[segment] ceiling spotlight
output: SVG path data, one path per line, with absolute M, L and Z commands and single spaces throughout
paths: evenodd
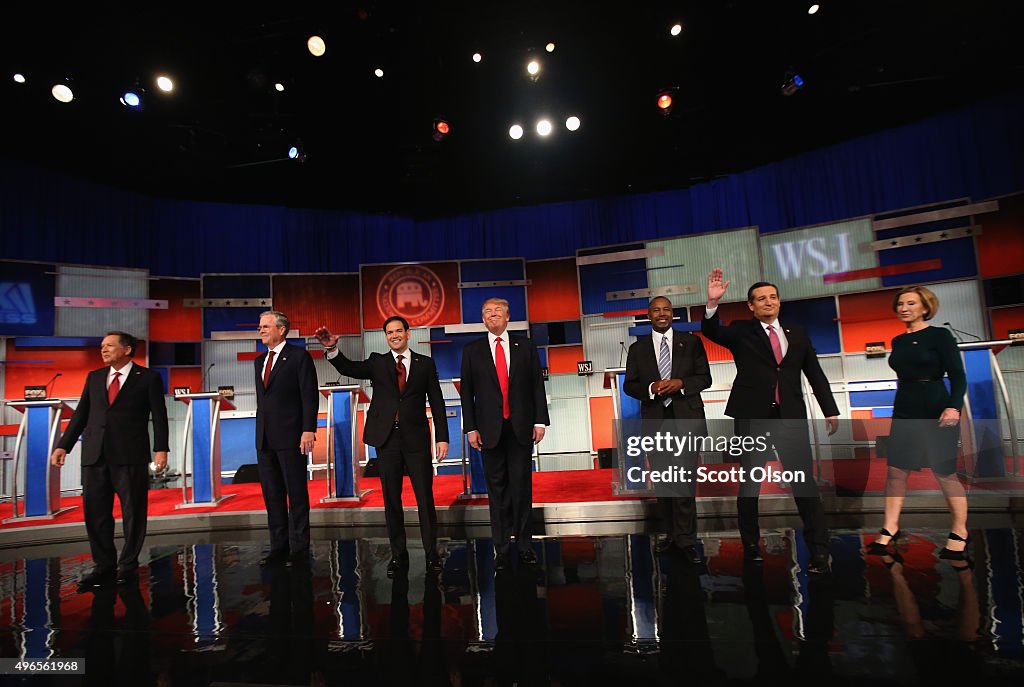
M 142 93 L 141 89 L 134 88 L 124 92 L 120 98 L 121 104 L 131 109 L 137 110 L 142 109 Z
M 164 92 L 169 92 L 173 91 L 174 87 L 173 80 L 166 76 L 162 75 L 157 78 L 156 82 L 159 89 Z
M 57 84 L 52 87 L 51 92 L 52 96 L 58 101 L 62 103 L 69 103 L 73 100 L 74 96 L 73 92 L 70 87 L 64 84 Z
M 548 53 L 553 53 L 555 49 L 555 44 L 554 42 L 550 42 L 546 44 L 545 49 Z
M 803 78 L 800 74 L 793 72 L 788 72 L 785 76 L 785 80 L 781 87 L 781 91 L 784 96 L 790 96 L 794 94 L 804 86 L 805 82 Z
M 659 113 L 665 116 L 667 116 L 671 114 L 675 101 L 675 94 L 678 89 L 674 88 L 659 91 L 656 97 L 656 103 Z
M 306 155 L 301 141 L 299 141 L 290 147 L 287 152 L 287 157 L 290 159 L 301 163 L 306 161 Z
M 472 61 L 475 63 L 480 63 L 482 59 L 482 54 L 478 52 L 474 52 L 472 56 Z
M 26 83 L 26 78 L 23 74 L 19 73 L 15 73 L 13 76 L 13 80 L 17 83 L 22 84 Z
M 536 127 L 537 133 L 541 136 L 548 136 L 552 131 L 552 123 L 548 120 L 544 119 L 537 122 Z
M 375 76 L 381 79 L 384 75 L 384 70 L 378 67 L 374 71 Z
M 808 11 L 807 9 L 809 15 L 813 15 L 817 13 L 820 9 L 820 5 L 816 3 L 809 5 Z
M 434 140 L 440 142 L 450 133 L 450 125 L 444 118 L 436 118 L 433 123 L 433 127 L 432 136 Z
M 277 92 L 283 92 L 285 89 L 283 83 L 278 82 L 274 84 L 274 87 Z
M 524 133 L 523 127 L 519 124 L 515 124 L 510 127 L 509 131 L 509 135 L 513 140 L 517 140 L 521 139 Z
M 324 40 L 320 36 L 314 35 L 307 38 L 307 48 L 312 55 L 316 57 L 320 57 L 324 55 L 326 51 L 326 45 Z
M 677 23 L 672 26 L 670 30 L 670 34 L 674 37 L 680 35 L 682 31 L 682 24 Z
M 570 131 L 576 131 L 580 128 L 581 122 L 578 116 L 571 116 L 566 119 L 565 124 L 566 128 Z
M 527 71 L 531 76 L 535 76 L 539 74 L 540 68 L 540 64 L 535 60 L 528 63 L 527 67 Z

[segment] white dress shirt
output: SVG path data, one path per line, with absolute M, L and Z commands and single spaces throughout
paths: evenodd
M 654 346 L 655 358 L 656 362 L 660 362 L 660 352 L 662 339 L 667 339 L 669 354 L 670 368 L 671 370 L 673 337 L 673 331 L 670 327 L 666 332 L 660 333 L 652 330 L 652 342 Z M 649 386 L 649 398 L 653 400 L 656 396 L 653 392 L 653 385 L 657 382 L 652 382 Z
M 502 345 L 504 352 L 506 371 L 507 373 L 510 368 L 510 344 L 507 329 L 499 336 L 502 340 Z M 496 342 L 499 337 L 488 330 L 488 338 L 491 356 L 496 366 Z
M 286 341 L 283 341 L 273 348 L 267 349 L 274 352 L 273 360 L 271 363 L 271 371 L 273 366 L 277 364 L 282 350 L 286 344 Z M 265 378 L 267 374 L 267 363 L 270 359 L 271 356 L 267 355 L 261 374 L 261 380 Z
M 108 390 L 114 378 L 115 371 L 119 375 L 119 383 L 122 387 L 134 364 L 130 359 L 129 362 L 119 370 L 114 371 L 114 367 L 109 367 L 106 379 L 106 387 Z

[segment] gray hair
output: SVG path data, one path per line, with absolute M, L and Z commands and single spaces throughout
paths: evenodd
M 290 331 L 290 320 L 284 313 L 274 310 L 269 310 L 261 313 L 259 317 L 261 319 L 266 316 L 270 315 L 275 317 L 275 326 L 284 327 L 286 332 Z

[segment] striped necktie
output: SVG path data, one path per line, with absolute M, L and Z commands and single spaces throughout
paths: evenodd
M 671 378 L 671 356 L 667 336 L 663 335 L 661 341 L 659 352 L 658 363 L 659 374 L 661 375 L 661 379 L 664 380 Z M 669 396 L 662 401 L 663 406 L 667 407 L 673 402 Z

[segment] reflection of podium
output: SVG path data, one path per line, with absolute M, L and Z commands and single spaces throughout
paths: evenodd
M 639 421 L 641 417 L 641 405 L 639 401 L 626 394 L 623 389 L 626 368 L 609 368 L 605 370 L 606 380 L 613 392 L 613 416 L 618 425 L 617 439 L 618 443 L 618 483 L 612 486 L 614 495 L 629 494 L 645 494 L 654 493 L 646 483 L 629 481 L 626 476 L 631 467 L 647 468 L 646 457 L 642 455 L 633 457 L 628 456 L 625 450 L 625 439 L 623 435 L 624 421 Z
M 234 410 L 234 405 L 217 392 L 181 394 L 174 398 L 188 404 L 183 437 L 182 496 L 184 500 L 175 508 L 204 507 L 215 506 L 234 495 L 221 495 L 220 414 L 221 410 Z M 188 469 L 189 457 L 191 457 L 192 492 L 190 501 L 188 490 Z
M 328 398 L 328 447 L 327 456 L 328 478 L 328 495 L 320 502 L 359 501 L 372 490 L 359 488 L 356 413 L 356 406 L 359 400 L 360 387 L 355 385 L 320 387 L 320 391 Z
M 29 401 L 7 401 L 7 405 L 24 414 L 16 435 L 12 484 L 12 496 L 13 516 L 4 522 L 23 521 L 29 519 L 51 519 L 70 508 L 60 508 L 60 468 L 50 466 L 50 456 L 57 441 L 61 420 L 71 417 L 73 411 L 64 400 L 57 399 L 45 399 Z M 20 469 L 21 444 L 25 445 L 24 515 L 19 515 L 17 482 Z

